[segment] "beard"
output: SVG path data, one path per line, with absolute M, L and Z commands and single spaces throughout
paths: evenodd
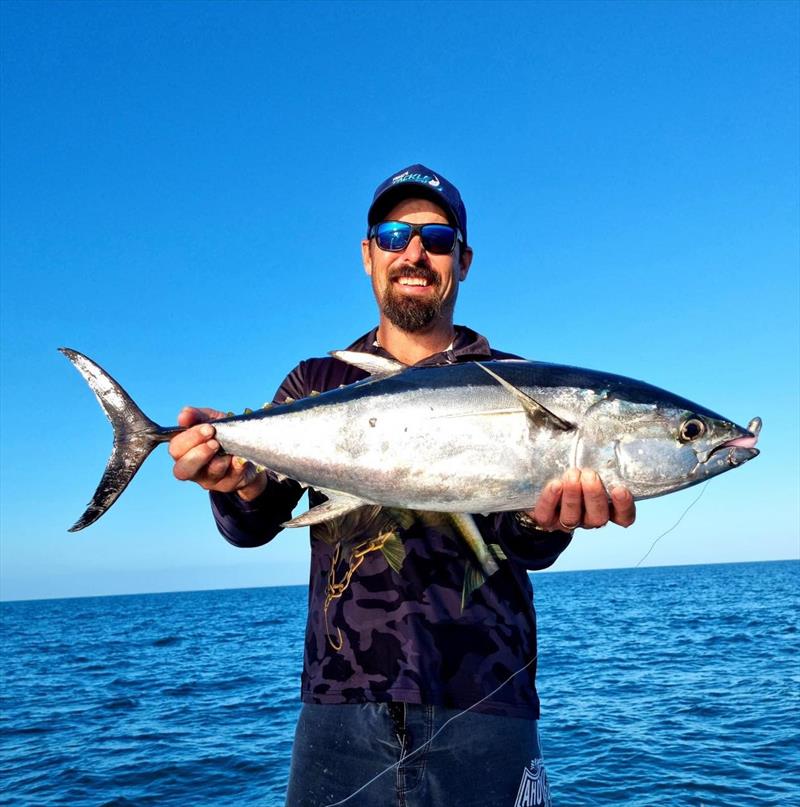
M 381 302 L 382 311 L 392 324 L 401 330 L 410 333 L 422 331 L 439 317 L 442 311 L 442 300 L 438 289 L 440 277 L 426 267 L 415 266 L 413 267 L 402 267 L 392 271 L 389 276 L 389 282 L 384 292 Z M 434 289 L 434 293 L 423 298 L 404 294 L 398 290 L 394 281 L 401 276 L 425 279 Z

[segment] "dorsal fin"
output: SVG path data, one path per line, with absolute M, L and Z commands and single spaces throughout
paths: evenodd
M 357 367 L 369 373 L 374 378 L 386 377 L 398 374 L 406 370 L 407 366 L 396 360 L 383 357 L 369 353 L 345 350 L 331 351 L 330 356 L 346 363 Z
M 564 420 L 553 413 L 532 397 L 500 376 L 482 363 L 476 362 L 478 366 L 510 392 L 521 404 L 535 426 L 553 428 L 563 431 L 568 431 L 575 428 L 574 424 Z

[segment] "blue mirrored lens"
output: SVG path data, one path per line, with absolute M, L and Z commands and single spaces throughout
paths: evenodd
M 410 240 L 413 228 L 410 224 L 399 222 L 384 222 L 379 224 L 376 233 L 376 240 L 378 245 L 382 250 L 391 251 L 402 251 L 408 244 Z

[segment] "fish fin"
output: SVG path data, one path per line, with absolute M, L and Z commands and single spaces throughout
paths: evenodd
M 574 424 L 564 420 L 553 413 L 532 397 L 500 376 L 482 363 L 476 362 L 478 366 L 497 381 L 506 389 L 520 402 L 531 421 L 537 426 L 544 426 L 564 431 L 569 431 L 575 428 Z
M 146 417 L 122 387 L 105 370 L 83 354 L 67 348 L 59 348 L 85 379 L 112 425 L 114 432 L 113 448 L 100 482 L 87 509 L 68 531 L 76 532 L 90 525 L 102 516 L 113 504 L 127 486 L 155 446 L 168 440 L 183 429 L 177 428 L 164 429 Z
M 311 508 L 304 513 L 282 524 L 283 527 L 296 527 L 317 524 L 343 515 L 370 503 L 364 500 L 346 493 L 336 491 L 320 489 L 320 492 L 327 496 L 328 500 Z
M 397 533 L 393 533 L 385 541 L 380 548 L 388 564 L 396 574 L 400 574 L 401 569 L 406 557 L 406 552 L 402 541 Z
M 331 351 L 331 356 L 343 362 L 357 367 L 369 373 L 374 378 L 386 377 L 398 374 L 406 370 L 407 365 L 395 360 L 369 353 L 345 350 Z
M 472 561 L 468 561 L 465 568 L 465 575 L 462 589 L 461 610 L 463 611 L 472 593 L 485 583 L 487 579 L 487 575 L 482 569 L 475 565 Z M 488 551 L 498 560 L 506 560 L 507 557 L 502 547 L 498 544 L 488 544 Z
M 421 514 L 417 511 L 397 508 L 390 508 L 388 507 L 383 510 L 390 519 L 398 526 L 402 529 L 408 529 L 417 521 Z
M 450 513 L 449 517 L 476 557 L 485 576 L 489 576 L 495 573 L 499 568 L 495 559 L 486 544 L 474 520 L 473 516 L 467 513 Z
M 320 523 L 316 525 L 315 537 L 332 546 L 349 541 L 355 542 L 379 533 L 383 524 L 382 509 L 379 505 L 365 505 L 342 515 Z M 392 525 L 387 523 L 386 531 L 390 530 Z
M 478 589 L 486 580 L 486 576 L 484 572 L 472 562 L 467 562 L 465 569 L 464 579 L 462 588 L 461 609 L 463 611 L 468 600 L 474 591 Z

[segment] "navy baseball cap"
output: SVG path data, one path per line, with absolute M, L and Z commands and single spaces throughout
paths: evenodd
M 414 164 L 391 176 L 377 187 L 368 214 L 368 228 L 377 223 L 403 198 L 415 197 L 429 199 L 444 209 L 455 226 L 460 230 L 466 244 L 468 243 L 466 226 L 467 220 L 465 207 L 457 188 L 440 174 L 420 164 Z

